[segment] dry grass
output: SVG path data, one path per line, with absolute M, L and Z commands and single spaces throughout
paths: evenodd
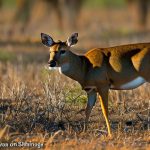
M 107 131 L 105 123 L 98 100 L 92 112 L 87 133 L 82 132 L 84 124 L 84 111 L 79 111 L 85 108 L 86 104 L 86 94 L 77 83 L 66 77 L 56 72 L 48 71 L 45 68 L 45 64 L 41 64 L 47 62 L 48 51 L 44 51 L 44 47 L 31 47 L 28 43 L 37 41 L 30 41 L 31 38 L 40 40 L 40 33 L 43 32 L 50 33 L 56 40 L 59 39 L 65 40 L 71 32 L 66 29 L 63 33 L 58 30 L 55 15 L 43 21 L 35 21 L 36 17 L 33 17 L 29 27 L 24 34 L 19 32 L 17 24 L 14 37 L 11 37 L 7 34 L 8 30 L 11 26 L 8 22 L 12 15 L 12 10 L 8 10 L 1 12 L 0 16 L 0 28 L 1 37 L 0 38 L 1 45 L 0 50 L 0 133 L 0 148 L 10 149 L 10 147 L 16 149 L 36 149 L 42 147 L 42 149 L 67 150 L 75 149 L 80 150 L 118 149 L 126 150 L 127 149 L 150 149 L 150 88 L 149 84 L 146 84 L 137 89 L 128 91 L 110 91 L 109 110 L 109 117 L 113 134 L 112 138 L 107 138 Z M 135 34 L 136 28 L 136 16 L 132 17 L 130 12 L 125 9 L 105 10 L 100 9 L 88 10 L 84 8 L 80 15 L 78 27 L 78 31 L 80 35 L 79 43 L 77 46 L 81 53 L 85 50 L 95 47 L 101 47 L 132 43 L 145 42 L 149 42 L 150 37 L 149 32 L 139 33 Z M 25 47 L 18 46 L 19 42 L 25 42 Z M 24 146 L 17 142 L 31 142 L 30 145 L 28 143 Z M 11 44 L 11 40 L 17 41 L 12 48 Z M 7 146 L 7 143 L 12 144 L 14 143 L 14 146 Z M 2 43 L 6 40 L 6 45 Z M 149 29 L 150 20 L 147 28 Z M 16 142 L 19 145 L 16 148 Z M 11 52 L 7 55 L 8 50 Z
M 36 63 L 30 64 L 24 64 L 19 62 L 14 64 L 8 63 L 0 63 L 0 79 L 1 83 L 0 88 L 0 98 L 1 96 L 0 105 L 0 143 L 32 142 L 32 149 L 36 149 L 43 146 L 39 144 L 44 144 L 45 149 L 62 149 L 66 150 L 75 149 L 130 149 L 148 149 L 150 146 L 149 121 L 150 117 L 149 111 L 150 107 L 149 85 L 147 84 L 135 90 L 118 92 L 116 91 L 111 91 L 110 94 L 109 108 L 110 120 L 113 133 L 113 137 L 109 138 L 107 137 L 105 121 L 104 122 L 98 100 L 91 116 L 88 130 L 85 134 L 82 131 L 84 123 L 84 112 L 77 113 L 86 106 L 86 94 L 82 91 L 80 86 L 75 82 L 64 76 L 59 74 L 57 71 L 49 71 L 45 69 L 44 65 Z M 20 149 L 29 149 L 28 145 L 21 147 L 13 147 Z

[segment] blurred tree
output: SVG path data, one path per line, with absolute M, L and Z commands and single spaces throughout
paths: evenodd
M 58 22 L 58 26 L 60 30 L 63 30 L 63 17 L 61 8 L 60 4 L 60 0 L 44 0 L 47 4 L 48 8 L 48 12 L 49 11 L 53 10 L 55 12 Z
M 22 32 L 23 30 L 24 32 L 25 27 L 28 25 L 29 21 L 31 8 L 32 6 L 33 0 L 18 0 L 16 1 L 17 7 L 16 12 L 12 21 L 12 26 L 13 26 L 15 25 L 18 20 L 19 22 L 19 20 L 23 22 Z
M 0 0 L 0 10 L 2 8 L 3 4 L 3 0 Z
M 78 17 L 79 15 L 83 0 L 16 0 L 16 12 L 13 19 L 12 20 L 12 28 L 10 31 L 10 33 L 13 33 L 14 27 L 16 24 L 16 22 L 21 21 L 23 24 L 21 31 L 24 31 L 27 26 L 28 26 L 31 12 L 34 5 L 39 2 L 45 2 L 47 3 L 48 11 L 52 11 L 51 10 L 55 11 L 56 16 L 58 21 L 58 26 L 60 30 L 63 30 L 64 28 L 64 22 L 66 22 L 68 23 L 67 27 L 71 29 L 72 29 L 76 28 L 77 24 Z
M 63 8 L 64 12 L 64 16 L 68 17 L 66 18 L 68 19 L 64 21 L 67 21 L 68 28 L 69 28 L 73 30 L 77 28 L 77 27 L 79 16 L 83 3 L 85 0 L 63 0 L 63 6 L 64 6 Z
M 50 11 L 54 11 L 56 15 L 56 19 L 58 20 L 58 27 L 60 30 L 69 29 L 74 30 L 77 28 L 79 17 L 80 12 L 84 2 L 94 3 L 94 1 L 86 0 L 15 0 L 16 4 L 16 10 L 13 18 L 11 23 L 12 27 L 9 33 L 13 33 L 17 22 L 21 22 L 22 24 L 21 30 L 23 33 L 28 26 L 29 25 L 32 8 L 34 7 L 36 3 L 42 2 L 46 2 L 46 5 L 48 9 L 48 13 L 50 14 Z M 141 28 L 145 28 L 147 21 L 148 17 L 148 11 L 149 5 L 150 0 L 126 0 L 129 8 L 136 10 L 134 11 L 139 15 L 135 15 L 137 16 L 137 23 Z M 100 6 L 102 3 L 102 1 L 106 1 L 106 3 L 110 3 L 112 4 L 111 0 L 95 0 L 97 3 L 97 7 L 101 7 Z M 0 7 L 2 7 L 3 3 L 7 1 L 1 0 L 0 1 Z M 13 4 L 11 0 L 9 0 L 11 5 L 12 4 Z M 125 0 L 121 0 L 124 1 L 126 1 Z M 44 9 L 46 8 L 41 8 Z M 37 12 L 32 12 L 35 13 Z M 116 0 L 118 1 L 120 0 Z
M 148 18 L 148 12 L 150 5 L 149 7 L 150 3 L 150 0 L 126 0 L 129 8 L 131 9 L 129 10 L 134 12 L 132 13 L 136 14 L 135 16 L 137 21 L 136 22 L 138 25 L 139 29 L 145 29 L 147 24 Z

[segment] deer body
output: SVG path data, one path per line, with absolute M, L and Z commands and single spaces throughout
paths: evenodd
M 149 73 L 147 74 L 143 75 L 143 70 L 140 70 L 142 61 L 146 61 L 144 56 L 148 54 L 149 54 L 149 60 L 147 57 L 148 61 L 144 64 L 147 66 L 150 62 L 150 51 L 148 48 L 150 46 L 149 42 L 144 44 L 140 44 L 126 45 L 121 46 L 102 49 L 98 48 L 92 50 L 88 52 L 83 56 L 81 56 L 74 54 L 70 51 L 67 53 L 69 53 L 70 61 L 66 63 L 61 66 L 61 72 L 67 76 L 77 81 L 81 84 L 83 88 L 86 87 L 97 87 L 99 84 L 104 85 L 108 84 L 111 90 L 112 89 L 125 89 L 132 89 L 137 87 L 143 83 L 148 79 L 148 75 L 150 72 L 150 66 L 149 68 L 142 66 L 145 68 L 145 72 Z M 103 61 L 99 60 L 101 64 L 97 64 L 96 59 L 94 56 L 96 52 L 97 56 L 98 54 L 102 56 Z M 126 52 L 122 50 L 125 48 Z M 146 46 L 147 46 L 147 48 L 143 48 Z M 124 86 L 127 85 L 128 83 L 128 86 Z
M 73 45 L 77 43 L 77 38 L 78 34 L 74 34 L 66 41 L 68 42 L 64 42 L 58 41 L 60 42 L 55 43 L 51 37 L 45 34 L 41 34 L 43 44 L 50 47 L 50 58 L 49 63 L 50 67 L 60 67 L 61 72 L 67 76 L 79 82 L 83 89 L 87 92 L 88 100 L 86 109 L 85 114 L 86 116 L 85 121 L 87 124 L 92 109 L 95 103 L 98 92 L 102 110 L 107 126 L 109 135 L 111 135 L 109 122 L 108 119 L 108 95 L 109 89 L 122 90 L 126 90 L 135 88 L 141 85 L 146 82 L 150 82 L 150 65 L 149 67 L 150 61 L 150 43 L 146 43 L 126 45 L 119 46 L 107 48 L 96 48 L 89 51 L 84 55 L 76 55 L 68 49 Z

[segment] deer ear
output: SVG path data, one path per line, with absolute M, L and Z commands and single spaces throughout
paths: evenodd
M 78 38 L 77 40 L 78 36 L 78 33 L 73 33 L 67 40 L 67 45 L 70 47 L 74 45 L 78 42 Z
M 44 33 L 41 33 L 41 37 L 42 43 L 46 46 L 50 47 L 51 46 L 55 43 L 53 39 L 51 39 L 53 38 L 48 35 Z

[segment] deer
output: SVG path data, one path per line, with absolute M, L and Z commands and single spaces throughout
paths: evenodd
M 50 68 L 59 67 L 60 72 L 70 78 L 76 81 L 81 85 L 82 89 L 86 91 L 87 95 L 87 105 L 85 111 L 85 122 L 86 126 L 85 129 L 87 129 L 88 122 L 92 109 L 95 104 L 97 97 L 99 98 L 102 111 L 106 124 L 109 136 L 112 136 L 111 132 L 110 123 L 108 117 L 108 100 L 109 90 L 130 90 L 138 87 L 146 82 L 150 82 L 150 66 L 147 64 L 150 64 L 150 43 L 141 43 L 124 45 L 105 48 L 94 48 L 87 51 L 84 55 L 80 55 L 76 54 L 71 51 L 71 47 L 75 45 L 78 41 L 78 33 L 74 33 L 65 41 L 60 41 L 55 42 L 51 36 L 45 33 L 41 33 L 41 40 L 43 44 L 49 48 L 50 55 L 49 59 L 48 64 Z

